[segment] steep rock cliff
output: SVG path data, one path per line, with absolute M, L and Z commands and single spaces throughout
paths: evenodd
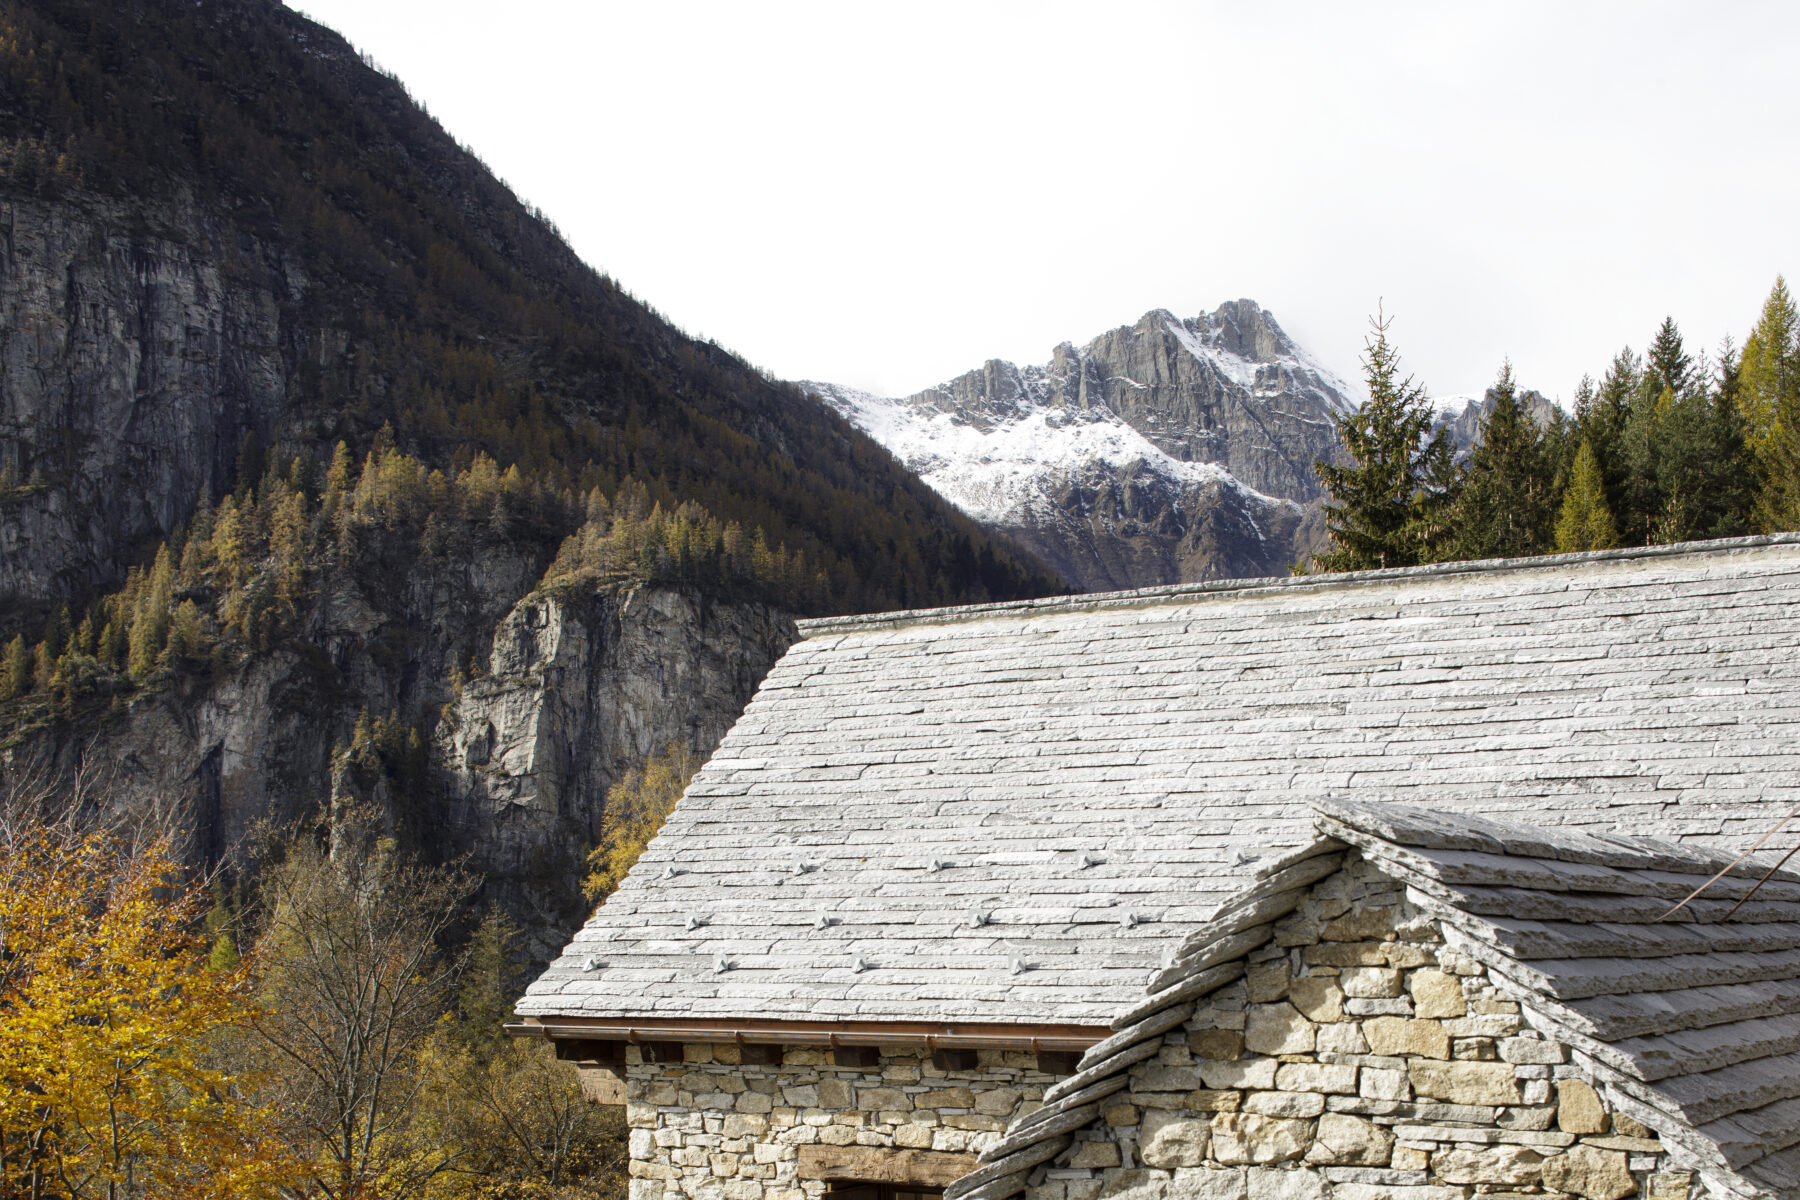
M 487 675 L 467 683 L 435 731 L 434 758 L 445 774 L 446 810 L 458 840 L 496 881 L 505 881 L 512 907 L 569 901 L 568 883 L 580 877 L 582 855 L 598 836 L 607 790 L 619 777 L 676 741 L 706 755 L 721 741 L 768 670 L 798 635 L 790 618 L 761 605 L 714 603 L 691 591 L 642 587 L 619 593 L 527 597 L 502 621 L 494 637 Z M 532 928 L 553 927 L 566 912 L 542 912 Z
M 548 951 L 581 913 L 577 885 L 612 782 L 676 739 L 709 754 L 773 663 L 796 637 L 791 618 L 762 604 L 713 602 L 688 589 L 648 587 L 531 595 L 509 607 L 505 597 L 529 591 L 534 563 L 504 553 L 485 556 L 479 567 L 422 572 L 402 582 L 400 604 L 342 580 L 322 594 L 302 638 L 207 677 L 180 677 L 116 710 L 43 726 L 0 754 L 0 768 L 29 775 L 29 766 L 49 764 L 66 775 L 86 761 L 111 803 L 136 814 L 160 814 L 195 863 L 243 867 L 258 826 L 310 816 L 348 799 L 376 800 L 397 837 L 433 856 L 464 855 L 485 878 L 488 896 L 523 924 L 536 949 Z M 403 770 L 369 750 L 370 770 L 353 770 L 344 751 L 368 719 L 389 714 L 418 739 L 422 760 Z M 444 683 L 472 656 L 488 666 L 458 691 Z
M 12 483 L 0 490 L 0 593 L 17 604 L 73 596 L 120 575 L 120 564 L 136 560 L 145 541 L 160 539 L 188 516 L 198 496 L 229 491 L 242 438 L 252 430 L 267 442 L 303 443 L 313 431 L 294 409 L 303 358 L 319 356 L 321 345 L 302 332 L 296 305 L 305 288 L 305 272 L 282 251 L 232 229 L 185 195 L 154 203 L 88 196 L 55 200 L 0 196 L 0 478 Z

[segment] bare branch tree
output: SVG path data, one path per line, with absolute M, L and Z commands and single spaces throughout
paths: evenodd
M 371 1194 L 400 1198 L 416 1194 L 453 1163 L 454 1151 L 429 1137 L 420 1118 L 422 1074 L 417 1070 L 417 1052 L 450 1002 L 462 959 L 445 954 L 441 945 L 477 884 L 463 869 L 429 867 L 409 861 L 383 836 L 373 813 L 353 811 L 337 817 L 329 853 L 311 838 L 299 838 L 263 877 L 266 920 L 259 948 L 265 956 L 267 1012 L 256 1022 L 256 1033 L 274 1058 L 269 1097 L 284 1115 L 295 1142 L 317 1152 L 313 1171 L 290 1189 L 296 1195 L 344 1199 Z

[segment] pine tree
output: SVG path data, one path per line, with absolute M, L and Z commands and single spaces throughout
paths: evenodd
M 1364 367 L 1371 399 L 1354 413 L 1337 421 L 1338 434 L 1353 465 L 1338 466 L 1321 461 L 1314 466 L 1331 499 L 1325 504 L 1327 530 L 1335 549 L 1314 559 L 1316 570 L 1337 571 L 1410 566 L 1435 558 L 1443 540 L 1442 518 L 1452 497 L 1451 448 L 1443 432 L 1428 437 L 1433 418 L 1422 386 L 1409 376 L 1400 379 L 1398 353 L 1386 336 L 1391 322 L 1379 313 L 1370 321 L 1374 331 L 1365 345 Z
M 1455 557 L 1465 559 L 1531 556 L 1543 552 L 1551 544 L 1555 514 L 1553 486 L 1555 469 L 1543 431 L 1519 403 L 1511 365 L 1508 361 L 1486 395 L 1491 406 L 1482 427 L 1481 438 L 1472 455 L 1450 520 Z
M 1618 545 L 1617 529 L 1606 501 L 1604 484 L 1597 457 L 1590 442 L 1583 441 L 1575 459 L 1555 528 L 1555 550 L 1560 553 L 1611 549 Z

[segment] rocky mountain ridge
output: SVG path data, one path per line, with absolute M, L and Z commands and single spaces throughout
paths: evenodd
M 1321 531 L 1315 461 L 1338 453 L 1334 419 L 1356 404 L 1354 388 L 1294 344 L 1267 309 L 1242 299 L 1191 319 L 1157 309 L 1080 347 L 1066 342 L 1055 348 L 1048 364 L 1021 367 L 1000 360 L 904 399 L 881 398 L 827 383 L 804 383 L 890 450 L 958 508 L 1031 550 L 1085 591 L 1111 590 L 1190 580 L 1280 574 L 1312 548 Z

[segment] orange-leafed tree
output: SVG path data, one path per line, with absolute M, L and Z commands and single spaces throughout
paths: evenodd
M 134 848 L 121 838 L 66 821 L 10 820 L 0 825 L 0 1198 L 253 1197 L 271 1194 L 287 1167 L 265 1112 L 245 1101 L 236 1080 L 209 1060 L 217 1038 L 250 1019 L 252 993 L 249 965 L 223 971 L 209 970 L 202 922 L 206 891 L 185 876 L 164 839 Z

